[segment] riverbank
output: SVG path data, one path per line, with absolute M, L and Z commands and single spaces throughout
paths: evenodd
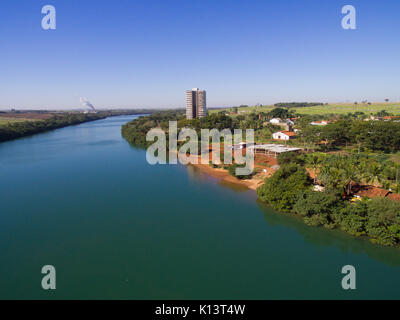
M 110 117 L 124 115 L 129 115 L 144 114 L 137 111 L 101 111 L 96 113 L 78 113 L 74 112 L 56 113 L 25 113 L 17 114 L 21 117 L 17 117 L 15 113 L 2 113 L 0 119 L 7 119 L 4 121 L 0 122 L 0 143 L 45 132 L 73 125 L 104 119 Z M 14 116 L 16 120 L 12 121 Z M 29 117 L 29 119 L 23 117 Z
M 256 189 L 264 183 L 264 179 L 268 176 L 262 173 L 258 174 L 251 179 L 245 179 L 241 180 L 231 176 L 227 170 L 220 168 L 214 168 L 209 165 L 205 164 L 188 164 L 197 168 L 208 175 L 214 178 L 230 183 L 241 185 L 255 191 Z
M 203 164 L 201 160 L 201 156 L 197 156 L 197 159 L 191 159 L 189 165 L 197 168 L 201 171 L 210 176 L 219 180 L 243 186 L 252 190 L 256 191 L 258 187 L 262 186 L 267 178 L 271 177 L 275 173 L 277 169 L 271 168 L 272 165 L 276 165 L 277 163 L 275 158 L 273 158 L 262 156 L 257 156 L 255 159 L 254 174 L 251 179 L 239 179 L 231 175 L 226 169 L 219 167 L 214 167 L 208 164 Z M 212 158 L 212 152 L 210 152 L 210 161 Z

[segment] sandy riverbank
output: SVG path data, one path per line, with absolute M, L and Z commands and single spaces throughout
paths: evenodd
M 256 190 L 260 186 L 264 184 L 265 179 L 273 175 L 276 170 L 268 166 L 277 164 L 276 159 L 272 158 L 264 157 L 256 157 L 255 162 L 255 170 L 259 171 L 254 175 L 252 179 L 244 179 L 242 180 L 235 177 L 231 176 L 227 170 L 220 168 L 215 168 L 207 164 L 202 164 L 200 155 L 197 159 L 198 164 L 194 164 L 195 161 L 190 161 L 191 163 L 187 165 L 195 167 L 204 173 L 210 176 L 219 180 L 243 186 L 248 188 L 252 190 Z M 212 156 L 210 152 L 210 159 L 212 159 Z M 190 159 L 190 155 L 186 158 Z M 263 172 L 265 168 L 267 172 Z
M 226 182 L 232 183 L 244 186 L 250 189 L 255 190 L 264 183 L 264 178 L 265 180 L 266 175 L 258 174 L 251 179 L 241 180 L 234 177 L 230 175 L 228 171 L 220 168 L 214 168 L 209 165 L 201 164 L 188 164 L 195 167 L 210 176 Z

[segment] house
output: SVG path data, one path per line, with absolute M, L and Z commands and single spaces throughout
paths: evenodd
M 319 192 L 323 192 L 325 191 L 325 187 L 320 185 L 314 185 L 313 187 L 313 191 Z
M 321 121 L 314 121 L 310 123 L 311 125 L 318 126 L 325 126 L 330 122 L 328 121 L 323 120 Z
M 281 119 L 279 118 L 274 118 L 269 121 L 270 123 L 278 125 L 281 121 Z
M 357 184 L 353 186 L 352 187 L 352 192 L 355 196 L 356 200 L 359 200 L 363 198 L 375 198 L 379 197 L 384 198 L 388 198 L 394 201 L 400 201 L 400 194 L 392 193 L 391 190 L 387 190 L 373 186 L 369 185 L 361 185 Z
M 400 201 L 400 194 L 396 194 L 390 193 L 387 197 L 392 200 L 395 201 Z
M 264 155 L 268 157 L 272 156 L 272 157 L 276 158 L 279 154 L 290 152 L 300 153 L 304 150 L 300 148 L 290 147 L 288 147 L 284 145 L 272 144 L 260 144 L 262 145 L 257 145 L 249 146 L 248 149 L 250 153 L 256 155 L 256 154 L 260 155 Z M 274 166 L 270 167 L 274 169 Z
M 285 141 L 293 139 L 297 136 L 295 132 L 289 131 L 281 131 L 272 134 L 273 139 L 278 140 L 285 140 Z
M 373 186 L 369 185 L 356 185 L 352 187 L 352 192 L 357 196 L 364 198 L 364 197 L 373 198 L 382 197 L 386 197 L 389 195 L 390 191 Z

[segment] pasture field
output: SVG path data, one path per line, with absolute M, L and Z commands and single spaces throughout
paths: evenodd
M 48 113 L 26 112 L 19 112 L 21 113 L 13 112 L 4 112 L 0 113 L 0 126 L 5 125 L 9 123 L 23 122 L 28 121 L 38 121 L 48 119 L 52 117 L 53 115 L 52 113 Z
M 291 110 L 296 110 L 297 113 L 304 114 L 316 115 L 337 114 L 344 114 L 357 112 L 362 112 L 368 115 L 372 113 L 376 113 L 382 110 L 386 110 L 387 112 L 392 113 L 396 115 L 400 115 L 400 102 L 396 103 L 372 103 L 371 105 L 365 104 L 332 104 L 309 107 L 298 108 L 294 108 Z M 265 112 L 269 112 L 274 108 L 273 104 L 268 106 L 261 106 L 253 107 L 255 106 L 237 108 L 240 113 Z M 221 111 L 225 111 L 229 112 L 233 110 L 232 108 L 228 108 L 224 109 L 216 109 L 208 111 L 211 113 L 216 113 Z
M 0 126 L 3 125 L 5 125 L 9 123 L 23 122 L 26 121 L 40 121 L 37 119 L 19 118 L 16 118 L 0 117 Z

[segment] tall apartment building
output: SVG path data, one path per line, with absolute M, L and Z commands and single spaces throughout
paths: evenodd
M 206 116 L 207 114 L 206 99 L 206 91 L 204 90 L 199 90 L 199 88 L 194 88 L 191 90 L 186 91 L 186 118 L 188 119 L 201 118 Z

